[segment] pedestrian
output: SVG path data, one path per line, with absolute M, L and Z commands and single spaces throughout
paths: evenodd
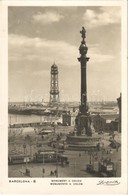
M 45 169 L 44 168 L 42 169 L 43 175 L 45 173 Z
M 54 174 L 52 170 L 51 169 L 50 175 L 53 176 L 53 174 Z
M 55 168 L 54 175 L 57 176 L 57 170 Z

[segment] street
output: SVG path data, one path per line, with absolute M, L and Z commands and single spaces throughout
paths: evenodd
M 68 157 L 69 165 L 65 165 L 63 166 L 59 164 L 55 163 L 34 163 L 30 164 L 10 165 L 9 168 L 9 177 L 26 177 L 25 173 L 26 169 L 26 168 L 30 169 L 30 177 L 56 177 L 56 175 L 51 175 L 51 170 L 54 174 L 55 170 L 58 170 L 58 177 L 95 177 L 94 173 L 93 175 L 87 172 L 86 171 L 86 165 L 90 163 L 90 158 L 92 162 L 92 155 L 91 158 L 89 153 L 88 155 L 88 152 L 82 151 L 83 152 L 77 151 L 72 151 L 66 150 L 68 151 L 65 151 L 64 155 Z M 121 175 L 121 171 L 120 150 L 118 152 L 114 149 L 113 148 L 112 153 L 107 153 L 107 151 L 102 151 L 95 153 L 95 157 L 96 155 L 99 159 L 100 160 L 102 158 L 111 158 L 114 163 L 115 163 L 116 175 L 118 177 L 122 176 Z M 43 168 L 45 169 L 44 173 L 42 172 Z

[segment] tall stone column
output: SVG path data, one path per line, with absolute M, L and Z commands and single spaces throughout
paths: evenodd
M 91 136 L 92 135 L 91 128 L 91 118 L 88 111 L 87 98 L 87 62 L 89 61 L 89 57 L 87 57 L 88 46 L 87 48 L 85 40 L 86 36 L 86 31 L 84 27 L 83 26 L 81 31 L 80 31 L 82 39 L 81 43 L 79 48 L 80 56 L 78 59 L 79 63 L 80 61 L 81 71 L 81 103 L 79 109 L 79 113 L 77 117 L 76 118 L 77 135 L 87 135 Z

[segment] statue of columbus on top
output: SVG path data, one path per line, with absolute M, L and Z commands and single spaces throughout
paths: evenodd
M 83 26 L 81 32 L 80 30 L 81 36 L 84 40 L 86 37 L 86 31 L 84 27 Z

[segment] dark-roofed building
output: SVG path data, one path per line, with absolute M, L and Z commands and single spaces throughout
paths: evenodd
M 94 129 L 98 132 L 111 131 L 118 131 L 118 120 L 119 116 L 118 114 L 104 115 L 106 114 L 102 115 L 98 114 L 99 115 L 93 115 L 92 118 L 93 125 Z
M 118 99 L 117 97 L 117 101 L 119 109 L 119 119 L 118 128 L 118 132 L 121 132 L 121 94 L 120 92 L 120 97 Z

